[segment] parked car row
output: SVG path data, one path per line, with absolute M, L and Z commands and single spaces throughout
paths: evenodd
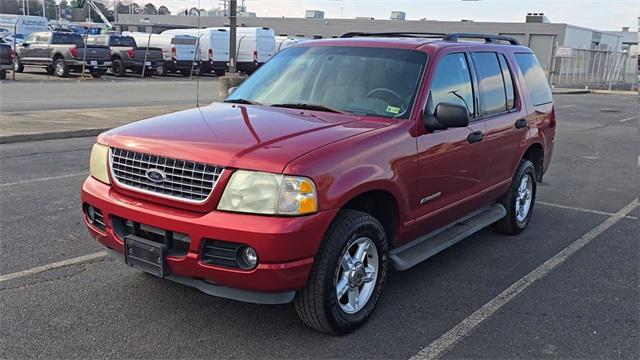
M 121 77 L 131 72 L 147 76 L 179 73 L 184 76 L 212 74 L 221 75 L 228 71 L 229 64 L 230 32 L 228 28 L 207 28 L 203 29 L 174 29 L 158 34 L 135 32 L 124 32 L 120 34 L 82 35 L 77 33 L 57 31 L 34 32 L 15 47 L 14 71 L 23 72 L 25 66 L 44 68 L 51 75 L 66 77 L 71 72 L 77 72 L 87 68 L 93 77 L 101 77 L 109 70 L 113 75 Z M 275 33 L 269 28 L 242 28 L 238 29 L 236 42 L 238 71 L 251 74 L 277 53 Z

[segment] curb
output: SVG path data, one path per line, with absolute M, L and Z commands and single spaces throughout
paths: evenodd
M 552 89 L 552 94 L 557 95 L 571 95 L 588 94 L 592 93 L 592 90 L 584 89 Z
M 112 128 L 97 128 L 95 129 L 86 129 L 66 131 L 57 132 L 39 133 L 23 134 L 0 136 L 0 144 L 16 143 L 23 142 L 44 140 L 61 139 L 82 137 L 95 136 Z

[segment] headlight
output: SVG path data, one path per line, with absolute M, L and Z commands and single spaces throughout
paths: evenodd
M 104 183 L 109 184 L 110 183 L 108 173 L 108 156 L 109 148 L 104 145 L 96 143 L 94 144 L 91 152 L 90 165 L 90 172 L 91 176 L 100 181 Z
M 317 211 L 317 197 L 314 183 L 308 178 L 269 173 L 238 170 L 233 173 L 218 205 L 218 210 L 249 213 L 279 215 L 300 215 L 312 213 Z

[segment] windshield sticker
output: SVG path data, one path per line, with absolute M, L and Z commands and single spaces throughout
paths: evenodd
M 400 113 L 401 109 L 402 108 L 392 106 L 388 106 L 386 109 L 386 112 L 396 114 L 396 115 Z

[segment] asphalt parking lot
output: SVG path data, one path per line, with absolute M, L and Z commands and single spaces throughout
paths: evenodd
M 186 287 L 139 273 L 103 256 L 101 247 L 89 237 L 80 219 L 79 188 L 88 171 L 89 151 L 94 138 L 51 140 L 0 145 L 0 328 L 0 358 L 330 358 L 430 359 L 439 356 L 446 358 L 576 358 L 625 359 L 640 358 L 639 272 L 638 183 L 638 111 L 636 97 L 608 95 L 560 95 L 555 97 L 558 116 L 558 134 L 553 161 L 538 192 L 538 201 L 529 229 L 518 237 L 505 237 L 486 229 L 406 272 L 392 273 L 375 314 L 362 329 L 345 337 L 332 337 L 309 330 L 298 319 L 292 306 L 255 305 L 215 298 Z

